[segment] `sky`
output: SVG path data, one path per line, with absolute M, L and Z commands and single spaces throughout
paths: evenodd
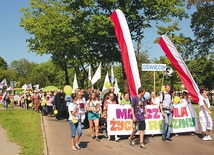
M 29 0 L 0 0 L 0 52 L 0 56 L 10 65 L 11 62 L 15 60 L 19 60 L 23 58 L 27 59 L 31 62 L 39 63 L 48 61 L 50 59 L 50 55 L 46 55 L 40 56 L 32 52 L 28 52 L 28 49 L 29 50 L 27 46 L 26 39 L 30 37 L 28 33 L 24 31 L 24 28 L 19 26 L 20 21 L 20 17 L 23 15 L 19 12 L 21 8 L 23 8 L 29 6 Z M 158 37 L 156 31 L 157 30 L 153 28 L 151 29 L 145 30 L 145 34 L 144 35 L 145 37 L 143 41 L 145 43 L 144 46 L 146 46 L 149 50 L 150 59 L 157 58 L 157 59 L 161 56 L 165 55 L 163 51 L 159 45 L 158 44 L 154 44 L 153 41 Z M 190 20 L 188 19 L 180 22 L 180 27 L 183 29 L 179 32 L 182 33 L 186 36 L 193 36 L 193 33 L 189 26 L 190 24 Z M 195 10 L 188 10 L 188 13 L 190 14 Z

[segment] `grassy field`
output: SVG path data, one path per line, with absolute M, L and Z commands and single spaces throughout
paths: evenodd
M 43 155 L 44 149 L 44 144 L 41 126 L 41 121 L 40 114 L 32 110 L 28 110 L 24 109 L 16 108 L 9 106 L 9 109 L 0 111 L 0 124 L 1 124 L 3 128 L 7 130 L 7 134 L 10 140 L 21 146 L 21 154 L 24 155 Z M 3 106 L 1 104 L 0 109 L 3 109 Z

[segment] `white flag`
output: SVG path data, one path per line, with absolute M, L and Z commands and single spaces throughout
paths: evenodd
M 77 81 L 76 74 L 75 72 L 73 84 L 72 93 L 75 93 L 75 91 L 78 87 L 78 82 Z
M 22 87 L 22 89 L 26 90 L 27 88 L 27 84 L 24 84 Z
M 107 82 L 111 83 L 109 81 L 108 70 L 106 74 L 106 75 L 103 86 L 102 91 L 102 92 L 107 89 L 109 88 L 106 88 L 105 83 L 106 85 L 106 81 Z
M 32 89 L 32 84 L 30 82 L 27 86 L 27 89 Z
M 111 66 L 111 84 L 113 84 L 115 80 L 113 69 L 113 66 Z
M 114 85 L 115 91 L 114 92 L 118 97 L 117 96 L 118 99 L 119 104 L 120 102 L 120 98 L 119 94 L 120 90 L 118 86 L 117 78 L 115 78 L 115 87 Z
M 89 65 L 88 78 L 89 81 L 91 81 L 91 66 Z
M 120 90 L 118 86 L 117 78 L 115 78 L 115 83 L 114 87 L 115 89 L 114 93 L 118 95 L 118 94 Z
M 7 86 L 7 83 L 5 78 L 0 84 L 1 89 L 2 87 Z
M 35 89 L 36 90 L 40 89 L 39 88 L 39 84 L 33 86 Z
M 99 66 L 96 71 L 91 81 L 92 85 L 96 83 L 101 77 L 101 64 L 100 62 Z

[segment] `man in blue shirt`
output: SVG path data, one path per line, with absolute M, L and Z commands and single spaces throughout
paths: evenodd
M 172 95 L 170 93 L 170 86 L 168 83 L 165 87 L 165 92 L 160 95 L 160 110 L 164 120 L 163 125 L 162 139 L 163 141 L 167 140 L 172 141 L 172 139 L 170 137 L 170 126 L 172 122 L 172 115 L 173 107 L 172 102 L 173 104 Z

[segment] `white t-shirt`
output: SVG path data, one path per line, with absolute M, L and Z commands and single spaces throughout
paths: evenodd
M 99 107 L 101 107 L 101 103 L 97 100 L 92 101 L 88 100 L 87 103 L 88 104 L 89 102 L 90 110 L 95 110 Z M 99 111 L 99 113 L 100 113 L 100 112 Z
M 210 116 L 206 110 L 201 106 L 204 105 L 208 108 L 210 107 L 210 104 L 208 99 L 204 98 L 202 99 L 200 99 L 199 104 L 199 111 L 200 109 L 199 113 L 199 117 L 209 117 Z
M 71 102 L 68 106 L 69 118 L 68 120 L 72 120 L 72 117 L 74 117 L 71 113 L 71 112 L 76 110 L 78 108 L 76 104 L 72 103 Z M 78 112 L 76 115 L 75 113 L 75 117 L 79 118 L 80 117 Z
M 85 113 L 86 111 L 86 101 L 84 97 L 82 99 L 78 99 L 76 102 L 77 106 L 78 104 L 79 109 L 79 113 Z

